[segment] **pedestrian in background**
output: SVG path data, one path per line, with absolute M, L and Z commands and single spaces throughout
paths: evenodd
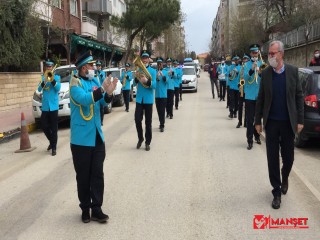
M 229 75 L 228 68 L 228 67 L 225 62 L 224 58 L 222 58 L 221 62 L 222 63 L 218 65 L 217 71 L 220 87 L 220 101 L 225 101 L 226 89 L 227 79 L 228 73 Z
M 217 72 L 217 65 L 213 60 L 209 66 L 208 72 L 209 74 L 211 84 L 212 96 L 214 100 L 215 98 L 214 88 L 216 87 L 217 94 L 218 98 L 220 98 L 219 89 L 218 79 Z
M 294 140 L 296 132 L 302 132 L 304 121 L 304 104 L 302 88 L 298 76 L 298 68 L 284 63 L 283 59 L 284 55 L 284 44 L 280 41 L 272 41 L 269 46 L 268 59 L 270 66 L 265 69 L 262 73 L 260 88 L 256 106 L 255 125 L 257 132 L 262 133 L 261 121 L 262 117 L 266 136 L 266 144 L 269 176 L 270 182 L 273 188 L 272 193 L 274 197 L 272 203 L 272 207 L 276 209 L 280 208 L 281 200 L 281 193 L 286 194 L 288 190 L 288 180 L 294 159 Z M 279 151 L 280 149 L 283 163 L 280 176 Z
M 320 66 L 320 52 L 319 50 L 315 50 L 314 52 L 314 56 L 311 60 L 309 66 Z
M 54 64 L 51 60 L 45 61 L 45 73 L 41 76 L 41 80 L 38 86 L 38 91 L 41 92 L 42 90 L 42 103 L 41 124 L 43 131 L 49 142 L 49 146 L 47 147 L 47 151 L 52 150 L 51 154 L 54 156 L 56 155 L 57 141 L 58 137 L 57 133 L 58 129 L 58 121 L 59 99 L 59 93 L 61 86 L 60 80 L 60 76 L 53 73 L 53 68 Z
M 71 117 L 70 123 L 71 135 L 70 144 L 76 176 L 78 195 L 82 212 L 82 222 L 87 223 L 91 220 L 97 221 L 103 223 L 109 219 L 108 215 L 104 214 L 101 208 L 103 203 L 104 187 L 104 178 L 103 165 L 105 157 L 105 144 L 104 137 L 101 126 L 100 108 L 107 103 L 111 102 L 113 97 L 112 93 L 116 86 L 118 79 L 114 77 L 113 81 L 108 77 L 100 84 L 99 80 L 96 78 L 93 65 L 94 61 L 90 50 L 79 57 L 75 64 L 78 71 L 78 77 L 72 76 L 70 83 L 70 95 Z M 90 208 L 92 212 L 90 215 Z

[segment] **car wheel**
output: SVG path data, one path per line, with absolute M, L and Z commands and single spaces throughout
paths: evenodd
M 296 133 L 295 136 L 294 143 L 297 148 L 301 148 L 305 147 L 306 143 L 308 139 L 306 138 L 305 137 L 303 133 L 303 131 L 299 132 L 301 133 Z
M 104 113 L 107 114 L 111 113 L 112 111 L 112 103 L 113 105 L 112 100 L 111 102 L 107 104 L 108 105 L 104 107 Z
M 119 100 L 119 106 L 123 106 L 124 104 L 124 98 L 122 93 L 121 92 L 121 96 Z

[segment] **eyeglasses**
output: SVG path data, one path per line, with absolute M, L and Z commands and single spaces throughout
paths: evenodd
M 278 52 L 269 52 L 268 55 L 273 57 L 274 56 L 279 52 L 281 51 L 276 51 Z

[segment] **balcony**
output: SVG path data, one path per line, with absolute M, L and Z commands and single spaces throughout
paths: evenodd
M 52 8 L 49 3 L 48 5 L 48 0 L 44 1 L 35 1 L 33 6 L 34 8 L 34 15 L 35 15 L 40 18 L 40 19 L 51 23 L 52 21 Z
M 108 15 L 106 16 L 112 15 L 112 2 L 109 0 L 93 0 L 89 2 L 87 2 L 87 9 L 86 9 L 88 13 L 94 13 L 102 15 Z
M 97 26 L 96 21 L 95 21 L 90 18 L 86 16 L 82 16 L 81 29 L 81 34 L 84 35 L 93 37 L 95 40 L 97 37 Z

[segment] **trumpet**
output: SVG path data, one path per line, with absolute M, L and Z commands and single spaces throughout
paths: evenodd
M 57 66 L 57 63 L 52 70 L 46 70 L 44 74 L 45 80 L 45 82 L 52 82 L 54 78 L 54 73 L 53 73 Z
M 259 52 L 259 56 L 261 60 L 261 64 L 259 68 L 259 74 L 261 74 L 263 70 L 265 70 L 268 66 L 268 64 L 264 62 L 263 58 L 262 57 L 260 50 Z

